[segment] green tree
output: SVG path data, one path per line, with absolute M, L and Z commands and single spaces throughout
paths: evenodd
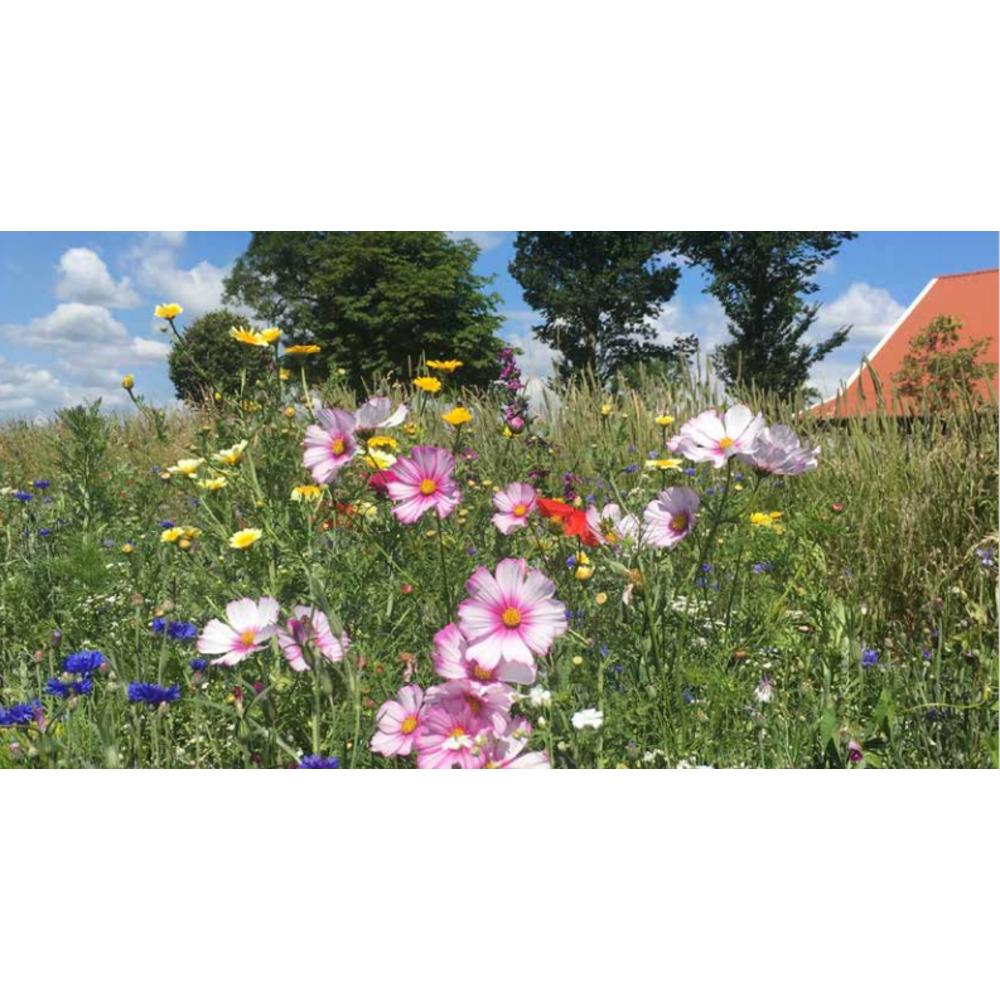
M 235 327 L 248 328 L 251 324 L 245 315 L 225 310 L 218 310 L 204 314 L 181 332 L 181 341 L 172 345 L 168 361 L 169 375 L 179 398 L 197 405 L 216 390 L 229 395 L 240 390 L 244 371 L 249 385 L 264 377 L 272 358 L 271 350 L 242 346 L 232 339 L 229 332 Z
M 850 231 L 706 232 L 673 232 L 671 245 L 676 254 L 692 264 L 705 269 L 710 280 L 705 290 L 717 298 L 726 313 L 731 340 L 717 349 L 715 356 L 721 374 L 728 386 L 751 385 L 788 398 L 805 385 L 811 367 L 845 342 L 851 327 L 842 327 L 817 344 L 806 339 L 820 307 L 804 298 L 819 291 L 814 276 L 822 265 L 835 256 L 844 241 L 856 238 Z
M 981 360 L 981 355 L 989 348 L 990 338 L 975 339 L 962 348 L 958 345 L 963 324 L 959 317 L 943 315 L 938 316 L 912 340 L 901 367 L 893 379 L 896 393 L 920 406 L 932 406 L 936 409 L 952 409 L 960 400 L 977 398 L 978 383 L 996 374 L 997 364 Z
M 689 338 L 669 346 L 657 341 L 658 332 L 651 324 L 675 292 L 680 275 L 679 267 L 661 258 L 668 245 L 669 233 L 640 231 L 519 231 L 509 272 L 520 283 L 526 303 L 542 314 L 543 322 L 534 328 L 535 337 L 562 353 L 555 370 L 562 378 L 592 370 L 604 382 L 624 368 L 657 361 L 676 367 L 685 353 L 695 349 Z
M 503 343 L 494 336 L 502 321 L 496 310 L 501 298 L 486 291 L 491 279 L 473 273 L 479 250 L 469 239 L 456 241 L 439 231 L 352 231 L 296 232 L 254 232 L 248 249 L 236 263 L 226 283 L 227 301 L 239 302 L 282 329 L 291 343 L 317 343 L 323 351 L 309 362 L 319 375 L 343 367 L 357 389 L 384 376 L 406 379 L 422 358 L 457 358 L 465 363 L 458 376 L 466 384 L 485 385 L 500 371 L 496 356 Z

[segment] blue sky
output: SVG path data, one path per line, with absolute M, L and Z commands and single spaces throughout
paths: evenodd
M 134 372 L 141 391 L 151 400 L 165 404 L 173 395 L 166 373 L 167 344 L 151 314 L 156 302 L 176 301 L 184 305 L 186 321 L 220 304 L 223 277 L 249 241 L 249 232 L 0 232 L 0 418 L 47 415 L 60 406 L 101 396 L 111 404 L 124 401 L 118 382 L 126 372 Z M 813 381 L 827 395 L 856 368 L 863 352 L 870 351 L 932 276 L 998 266 L 997 232 L 862 232 L 821 275 L 819 334 L 849 322 L 855 329 L 846 345 L 813 371 Z M 477 269 L 495 277 L 495 287 L 504 298 L 504 337 L 524 350 L 523 368 L 531 375 L 545 377 L 551 370 L 551 353 L 531 337 L 532 315 L 507 271 L 515 233 L 508 231 L 464 231 L 483 249 Z M 725 319 L 716 301 L 702 293 L 703 276 L 687 271 L 674 298 L 656 323 L 666 339 L 677 333 L 695 333 L 707 349 L 726 338 Z

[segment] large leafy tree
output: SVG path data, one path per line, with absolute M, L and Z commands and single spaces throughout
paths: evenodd
M 848 231 L 673 232 L 671 246 L 680 257 L 706 270 L 710 279 L 706 289 L 720 301 L 728 319 L 728 329 L 732 339 L 715 351 L 721 375 L 729 386 L 752 385 L 788 398 L 807 383 L 810 367 L 846 341 L 851 327 L 841 327 L 824 340 L 812 344 L 807 337 L 820 306 L 805 299 L 819 290 L 814 276 L 822 265 L 836 255 L 843 242 L 857 235 Z
M 321 371 L 343 367 L 357 388 L 384 376 L 406 379 L 424 354 L 429 358 L 456 358 L 464 362 L 459 377 L 466 383 L 483 385 L 498 374 L 497 351 L 504 345 L 494 336 L 502 320 L 497 312 L 499 297 L 486 291 L 491 279 L 473 273 L 479 249 L 470 240 L 453 240 L 439 231 L 345 231 L 299 232 L 254 232 L 248 249 L 236 263 L 226 283 L 226 299 L 243 304 L 268 323 L 281 327 L 291 342 L 319 344 L 323 352 L 313 362 Z
M 246 388 L 252 388 L 256 382 L 266 377 L 272 352 L 253 348 L 242 349 L 231 337 L 233 327 L 249 327 L 249 320 L 242 314 L 225 310 L 215 310 L 200 317 L 183 330 L 181 341 L 172 346 L 168 360 L 168 372 L 178 397 L 197 405 L 216 392 L 230 394 Z
M 670 368 L 691 343 L 669 345 L 661 343 L 652 322 L 675 292 L 680 275 L 678 266 L 662 258 L 669 244 L 669 233 L 640 231 L 519 231 L 510 272 L 522 287 L 525 302 L 543 316 L 543 322 L 534 328 L 535 337 L 562 353 L 556 372 L 562 378 L 592 370 L 602 381 L 643 362 L 658 362 Z

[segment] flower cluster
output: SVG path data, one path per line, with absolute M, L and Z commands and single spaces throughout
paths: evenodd
M 519 434 L 525 429 L 529 403 L 523 394 L 525 387 L 514 349 L 508 347 L 500 350 L 498 357 L 501 368 L 497 383 L 507 396 L 504 411 L 505 429 L 512 434 Z
M 517 695 L 511 684 L 533 685 L 537 672 L 536 657 L 547 655 L 555 639 L 567 631 L 566 605 L 554 599 L 555 587 L 550 579 L 521 559 L 504 559 L 493 573 L 481 566 L 465 584 L 469 597 L 459 607 L 457 624 L 452 622 L 436 633 L 432 658 L 436 673 L 445 682 L 425 691 L 411 684 L 398 691 L 397 698 L 382 705 L 377 716 L 378 732 L 372 742 L 372 749 L 386 756 L 406 756 L 416 751 L 418 767 L 426 769 L 515 767 L 550 767 L 547 754 L 524 752 L 532 733 L 529 722 L 511 714 Z

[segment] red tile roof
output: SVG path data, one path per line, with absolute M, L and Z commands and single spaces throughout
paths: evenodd
M 959 346 L 967 346 L 973 341 L 989 337 L 990 343 L 982 360 L 998 364 L 998 296 L 1000 292 L 1000 272 L 995 269 L 933 278 L 894 327 L 867 357 L 879 379 L 886 409 L 891 413 L 902 408 L 894 397 L 893 376 L 899 371 L 912 339 L 941 314 L 956 316 L 964 323 L 959 335 Z M 846 417 L 876 412 L 878 396 L 870 372 L 863 364 L 841 392 L 813 408 L 812 414 L 823 417 Z M 984 397 L 989 394 L 985 381 L 979 390 Z M 993 376 L 994 394 L 998 389 L 998 378 Z

